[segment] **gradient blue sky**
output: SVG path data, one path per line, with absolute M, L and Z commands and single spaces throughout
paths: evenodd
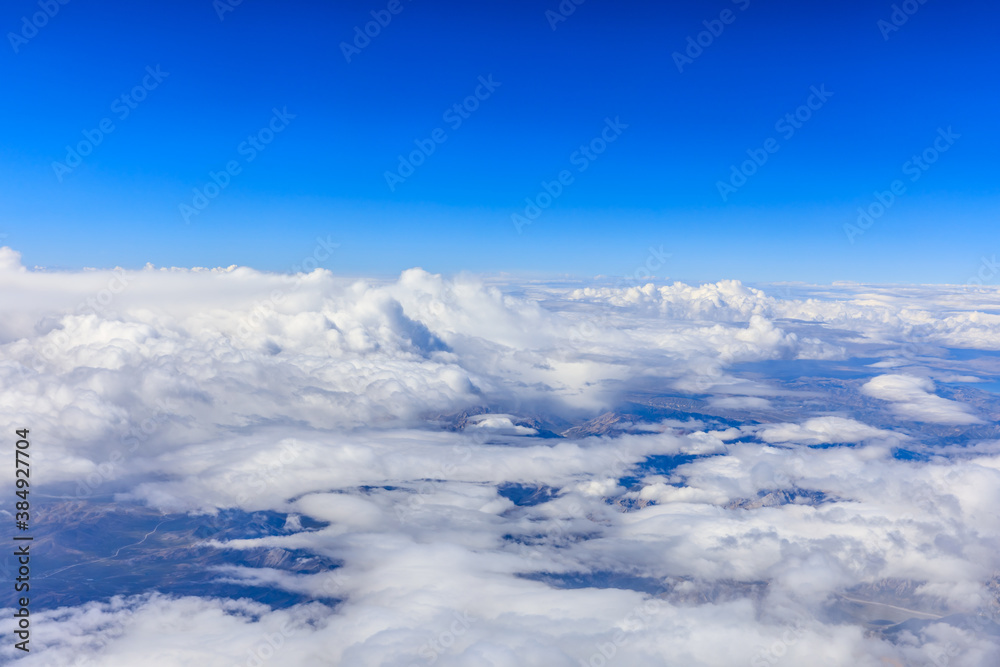
M 667 3 L 587 0 L 553 31 L 545 15 L 558 1 L 402 1 L 403 10 L 348 64 L 338 47 L 388 1 L 242 2 L 220 20 L 211 0 L 160 2 L 71 0 L 16 52 L 6 37 L 0 60 L 6 91 L 0 159 L 0 242 L 21 251 L 25 264 L 49 267 L 242 264 L 285 272 L 312 250 L 318 234 L 342 244 L 326 268 L 348 274 L 389 275 L 415 265 L 437 272 L 510 272 L 542 276 L 630 275 L 660 245 L 673 257 L 657 274 L 685 280 L 964 282 L 1000 248 L 1000 201 L 996 26 L 1000 21 L 997 3 L 928 0 L 886 41 L 876 22 L 892 15 L 892 2 L 825 3 L 753 0 Z M 540 217 L 517 234 L 510 216 L 569 164 L 571 152 L 598 135 L 606 117 L 620 117 L 630 127 Z M 236 146 L 266 125 L 275 106 L 297 115 L 205 210 L 185 225 L 178 208 L 230 160 L 243 161 Z M 395 192 L 388 189 L 383 173 L 439 126 L 449 137 Z M 897 178 L 905 179 L 908 191 L 865 233 L 849 243 L 843 227 Z M 725 203 L 715 184 L 771 136 L 781 148 Z M 915 183 L 902 174 L 902 165 L 950 125 L 962 137 Z M 51 165 L 106 117 L 116 128 L 60 183 Z M 671 56 L 728 7 L 736 19 L 680 74 Z M 456 131 L 446 126 L 441 113 L 476 90 L 477 77 L 491 75 L 502 85 Z M 787 141 L 774 123 L 806 100 L 810 87 L 824 84 L 835 95 Z M 111 110 L 112 102 L 141 82 L 149 65 L 170 74 L 124 121 Z M 40 10 L 37 1 L 11 0 L 0 13 L 4 33 L 21 32 L 22 18 Z

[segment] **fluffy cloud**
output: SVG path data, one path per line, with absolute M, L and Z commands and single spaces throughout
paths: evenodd
M 844 443 L 856 443 L 875 438 L 900 438 L 890 431 L 874 428 L 854 420 L 833 416 L 828 416 L 809 419 L 801 424 L 787 423 L 769 425 L 762 429 L 759 436 L 764 442 L 777 443 L 789 442 L 805 444 Z
M 972 414 L 967 407 L 955 401 L 948 400 L 934 394 L 934 383 L 926 378 L 897 374 L 879 376 L 866 383 L 861 390 L 866 394 L 892 403 L 894 411 L 904 417 L 915 421 L 948 424 L 974 424 L 983 422 L 979 418 Z
M 286 528 L 248 537 L 208 535 L 201 544 L 223 553 L 303 554 L 339 565 L 301 571 L 265 564 L 212 566 L 219 580 L 313 599 L 283 607 L 221 597 L 159 594 L 100 596 L 83 605 L 34 611 L 36 645 L 24 665 L 396 665 L 515 666 L 528 665 L 850 665 L 922 664 L 946 655 L 957 664 L 990 665 L 1000 657 L 995 628 L 1000 542 L 1000 439 L 988 428 L 997 406 L 987 393 L 963 390 L 950 400 L 937 395 L 934 381 L 960 383 L 984 376 L 989 365 L 947 355 L 946 346 L 994 349 L 1000 322 L 981 310 L 1000 296 L 945 288 L 803 287 L 783 297 L 735 282 L 623 288 L 496 284 L 469 277 L 446 279 L 414 268 L 391 282 L 342 279 L 324 270 L 288 276 L 240 268 L 62 272 L 25 270 L 16 252 L 1 249 L 0 286 L 7 312 L 0 324 L 0 412 L 7 423 L 27 423 L 45 439 L 32 463 L 44 472 L 49 492 L 90 503 L 112 492 L 122 508 L 139 504 L 176 516 L 239 509 L 287 514 Z M 898 455 L 901 446 L 926 453 L 920 461 Z

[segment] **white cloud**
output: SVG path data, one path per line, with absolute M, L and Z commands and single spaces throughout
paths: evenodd
M 485 414 L 472 417 L 469 420 L 469 427 L 482 429 L 493 430 L 514 435 L 534 435 L 538 433 L 537 429 L 521 425 L 515 424 L 511 415 L 497 414 Z
M 0 272 L 22 272 L 25 270 L 21 262 L 21 254 L 8 247 L 0 247 Z
M 902 417 L 916 421 L 949 424 L 972 424 L 983 423 L 980 419 L 970 412 L 969 408 L 955 401 L 948 400 L 934 394 L 935 385 L 930 379 L 908 375 L 891 374 L 877 376 L 862 386 L 862 392 L 872 397 L 891 402 L 894 411 Z
M 901 439 L 900 435 L 884 430 L 871 427 L 855 420 L 834 416 L 826 416 L 807 420 L 801 424 L 788 423 L 767 425 L 760 431 L 759 436 L 763 441 L 771 443 L 797 443 L 811 445 L 830 443 L 856 443 L 875 438 L 890 438 Z
M 950 288 L 802 287 L 805 297 L 783 298 L 734 282 L 623 289 L 491 284 L 468 276 L 449 280 L 414 268 L 389 282 L 341 279 L 324 270 L 290 277 L 242 268 L 59 272 L 24 271 L 16 252 L 0 249 L 0 288 L 7 309 L 0 323 L 0 416 L 46 434 L 35 460 L 49 487 L 86 500 L 99 491 L 165 511 L 269 510 L 294 516 L 282 534 L 209 543 L 231 552 L 261 547 L 300 550 L 343 566 L 305 575 L 273 567 L 224 566 L 217 576 L 324 600 L 275 610 L 249 601 L 149 595 L 34 613 L 38 646 L 20 665 L 74 665 L 83 657 L 95 665 L 312 665 L 577 666 L 583 664 L 744 666 L 921 664 L 946 649 L 957 664 L 996 664 L 996 638 L 939 621 L 894 638 L 837 615 L 837 594 L 877 596 L 892 581 L 914 582 L 907 604 L 937 612 L 977 614 L 997 601 L 989 582 L 1000 565 L 1000 467 L 995 439 L 951 445 L 927 462 L 894 460 L 893 444 L 922 445 L 920 429 L 899 431 L 880 405 L 909 420 L 986 429 L 968 406 L 935 395 L 933 380 L 913 375 L 881 375 L 862 384 L 862 394 L 884 400 L 856 419 L 861 358 L 910 359 L 917 338 L 921 363 L 945 379 L 965 378 L 975 370 L 948 358 L 941 345 L 995 345 L 1000 321 L 977 311 L 990 295 L 965 296 Z M 625 434 L 556 439 L 527 423 L 559 431 L 625 405 Z M 831 380 L 798 382 L 795 363 L 831 364 Z M 529 501 L 501 489 L 516 483 Z M 856 444 L 822 450 L 794 445 Z M 326 524 L 302 530 L 305 517 Z M 9 613 L 0 630 L 11 637 Z
M 771 403 L 766 398 L 751 396 L 731 396 L 727 397 L 717 397 L 710 399 L 709 404 L 715 407 L 739 410 L 750 409 L 763 410 L 771 407 Z

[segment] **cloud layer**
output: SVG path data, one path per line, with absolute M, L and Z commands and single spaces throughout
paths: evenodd
M 36 648 L 20 665 L 98 665 L 483 665 L 840 665 L 997 663 L 1000 472 L 997 400 L 975 386 L 1000 375 L 990 351 L 1000 349 L 1000 293 L 945 287 L 898 288 L 863 286 L 750 288 L 732 280 L 708 285 L 565 286 L 440 277 L 414 268 L 393 281 L 346 280 L 323 270 L 288 276 L 242 268 L 59 272 L 24 269 L 16 252 L 0 248 L 0 287 L 6 316 L 0 322 L 0 407 L 5 423 L 29 424 L 42 440 L 33 462 L 53 493 L 89 502 L 104 494 L 169 513 L 209 513 L 232 508 L 288 514 L 289 531 L 245 539 L 205 538 L 216 549 L 235 552 L 263 548 L 318 555 L 343 566 L 310 573 L 269 566 L 218 568 L 219 579 L 306 595 L 316 601 L 278 609 L 248 600 L 168 595 L 98 596 L 87 605 L 36 612 Z

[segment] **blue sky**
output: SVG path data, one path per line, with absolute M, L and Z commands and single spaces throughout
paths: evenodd
M 311 252 L 318 235 L 342 244 L 326 267 L 343 274 L 390 275 L 416 265 L 437 272 L 507 272 L 537 276 L 631 275 L 660 246 L 672 256 L 658 275 L 687 280 L 964 282 L 999 249 L 997 48 L 992 31 L 1000 16 L 996 3 L 926 1 L 891 30 L 892 2 L 810 3 L 754 0 L 662 3 L 586 0 L 552 27 L 558 1 L 390 2 L 243 2 L 224 12 L 210 0 L 163 3 L 53 1 L 41 28 L 24 27 L 41 5 L 19 0 L 5 4 L 0 19 L 6 37 L 0 61 L 7 92 L 0 155 L 0 232 L 28 266 L 246 265 L 285 272 Z M 542 213 L 519 231 L 511 220 L 565 170 L 572 179 Z M 897 180 L 906 189 L 851 242 L 845 228 Z M 718 185 L 751 155 L 768 159 L 724 200 Z M 392 19 L 347 59 L 342 48 L 374 13 Z M 235 165 L 227 185 L 196 214 L 183 215 L 196 198 L 228 164 Z M 435 148 L 402 182 L 385 179 L 417 143 Z M 576 151 L 600 137 L 609 120 L 619 119 L 619 132 L 593 160 Z M 925 170 L 906 165 L 950 129 L 953 138 Z M 67 150 L 99 134 L 102 140 L 71 169 Z M 674 55 L 702 36 L 703 47 L 678 69 Z M 460 124 L 446 112 L 478 91 Z M 796 111 L 809 117 L 791 132 L 776 122 Z M 833 93 L 826 99 L 810 98 L 813 87 Z M 255 135 L 262 150 L 243 143 Z

